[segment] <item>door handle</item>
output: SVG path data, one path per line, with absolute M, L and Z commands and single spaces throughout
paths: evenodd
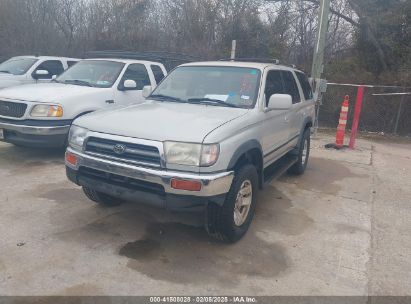
M 288 116 L 285 116 L 284 119 L 285 122 L 288 123 L 289 123 L 290 120 L 289 120 Z
M 114 104 L 114 100 L 106 100 L 105 102 L 108 104 Z

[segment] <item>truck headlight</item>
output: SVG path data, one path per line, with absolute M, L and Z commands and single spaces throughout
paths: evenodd
M 69 131 L 68 142 L 70 146 L 71 147 L 78 150 L 82 150 L 83 145 L 84 141 L 85 140 L 87 135 L 88 129 L 87 129 L 73 125 L 72 125 Z
M 33 117 L 62 117 L 63 115 L 63 109 L 61 106 L 57 105 L 35 105 L 31 111 L 30 115 Z
M 165 152 L 166 162 L 170 164 L 186 165 L 195 166 L 210 166 L 214 164 L 217 160 L 219 155 L 219 146 L 216 144 L 206 145 L 189 143 L 175 142 L 168 141 L 164 143 L 164 148 Z

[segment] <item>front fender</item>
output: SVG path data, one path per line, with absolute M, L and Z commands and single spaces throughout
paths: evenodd
M 247 141 L 238 147 L 235 151 L 230 161 L 227 170 L 232 170 L 242 155 L 247 152 L 254 149 L 258 149 L 261 153 L 262 155 L 262 146 L 257 140 L 253 139 L 248 141 Z

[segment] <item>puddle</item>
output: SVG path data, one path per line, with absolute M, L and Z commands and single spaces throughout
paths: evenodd
M 310 227 L 314 222 L 314 220 L 308 216 L 304 210 L 294 206 L 290 199 L 275 188 L 276 187 L 268 186 L 263 191 L 259 193 L 258 202 L 256 210 L 257 225 L 258 229 L 273 231 L 287 235 L 297 235 L 302 233 Z M 294 202 L 295 205 L 298 205 L 298 202 Z
M 81 189 L 77 187 L 78 188 L 59 188 L 43 193 L 40 194 L 40 197 L 55 201 L 55 202 L 64 204 L 71 203 L 81 202 L 86 200 L 86 198 Z M 43 191 L 41 190 L 47 189 L 47 186 L 41 186 L 38 190 Z M 55 188 L 56 184 L 49 185 L 53 188 Z M 92 203 L 92 201 L 89 202 Z
M 299 188 L 310 190 L 314 190 L 330 194 L 337 194 L 342 188 L 336 183 L 346 178 L 366 178 L 369 176 L 365 174 L 354 174 L 349 168 L 338 161 L 328 159 L 311 157 L 305 174 L 300 176 L 295 176 L 285 175 L 279 179 L 287 183 L 294 183 Z
M 70 226 L 77 221 L 89 221 L 71 229 L 53 235 L 61 241 L 80 243 L 92 250 L 113 250 L 121 256 L 128 258 L 127 267 L 156 280 L 187 284 L 216 284 L 230 286 L 235 285 L 239 278 L 249 276 L 271 278 L 279 276 L 289 268 L 289 262 L 286 250 L 281 244 L 265 240 L 263 234 L 256 234 L 262 231 L 273 232 L 288 235 L 298 235 L 309 229 L 314 222 L 303 210 L 297 207 L 283 194 L 273 187 L 267 187 L 260 195 L 254 220 L 247 235 L 238 243 L 229 245 L 216 242 L 209 238 L 202 225 L 202 216 L 194 221 L 195 214 L 169 214 L 164 216 L 165 211 L 143 206 L 136 207 L 131 204 L 114 209 L 101 208 L 91 205 L 84 208 L 81 214 L 77 212 L 67 214 L 67 210 L 60 210 L 56 217 L 61 218 L 66 212 L 67 224 L 71 221 Z M 44 196 L 50 199 L 59 199 L 60 190 L 47 192 Z M 71 196 L 70 201 L 76 201 L 77 191 L 82 195 L 80 190 L 74 190 L 72 194 L 66 188 L 67 193 L 62 197 Z M 93 217 L 98 219 L 90 221 Z
M 202 226 L 196 227 L 178 223 L 148 223 L 144 236 L 136 241 L 127 243 L 119 249 L 119 254 L 129 258 L 128 267 L 146 275 L 154 279 L 178 283 L 220 284 L 230 286 L 235 285 L 240 276 L 247 276 L 274 277 L 279 275 L 288 268 L 287 257 L 284 248 L 277 244 L 268 243 L 249 232 L 242 241 L 236 244 L 229 245 L 215 242 L 210 240 Z
M 65 242 L 71 242 L 80 243 L 87 248 L 92 249 L 103 247 L 114 247 L 126 239 L 134 238 L 140 236 L 144 230 L 147 221 L 152 221 L 152 217 L 137 210 L 123 210 L 113 213 L 113 209 L 97 208 L 92 205 L 87 207 L 80 213 L 73 213 L 67 212 L 66 218 L 59 219 L 66 225 L 74 228 L 62 231 L 53 234 L 53 237 Z M 79 225 L 74 225 L 77 221 Z M 87 224 L 83 223 L 88 220 Z M 90 222 L 93 217 L 95 219 Z

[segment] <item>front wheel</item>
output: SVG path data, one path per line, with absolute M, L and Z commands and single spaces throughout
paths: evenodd
M 308 128 L 304 131 L 303 138 L 300 143 L 298 150 L 298 158 L 297 162 L 287 171 L 291 174 L 298 175 L 302 175 L 305 171 L 308 163 L 310 151 L 310 128 Z
M 242 238 L 248 229 L 254 216 L 256 200 L 256 193 L 258 189 L 258 176 L 256 168 L 252 165 L 248 164 L 239 169 L 236 173 L 233 182 L 222 207 L 210 202 L 207 207 L 206 218 L 206 229 L 209 235 L 214 238 L 224 242 L 233 243 Z

